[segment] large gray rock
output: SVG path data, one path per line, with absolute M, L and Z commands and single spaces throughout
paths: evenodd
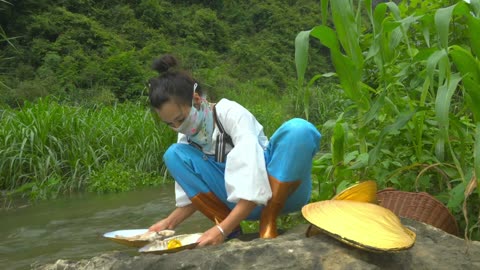
M 411 249 L 394 253 L 373 253 L 349 246 L 324 234 L 306 238 L 304 234 L 307 226 L 301 225 L 275 239 L 266 240 L 262 239 L 256 239 L 248 241 L 233 240 L 218 246 L 200 248 L 178 252 L 173 254 L 155 255 L 151 254 L 134 256 L 120 252 L 113 252 L 101 255 L 87 260 L 73 261 L 59 260 L 53 264 L 34 267 L 42 270 L 65 269 L 217 269 L 260 269 L 264 270 L 275 269 L 440 269 L 480 269 L 480 242 L 468 242 L 425 224 L 405 219 L 401 221 L 415 230 L 418 235 L 415 244 Z

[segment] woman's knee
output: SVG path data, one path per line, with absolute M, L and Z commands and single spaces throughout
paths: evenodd
M 297 141 L 301 141 L 305 142 L 305 140 L 311 140 L 315 145 L 318 149 L 318 145 L 321 138 L 321 134 L 313 124 L 303 119 L 299 118 L 294 118 L 284 123 L 282 126 L 286 131 L 286 136 L 288 136 L 289 140 Z
M 170 146 L 165 152 L 163 156 L 163 159 L 166 166 L 168 168 L 172 167 L 174 164 L 178 164 L 179 160 L 181 159 L 182 153 L 184 153 L 186 149 L 186 147 L 190 146 L 186 144 L 177 143 L 170 145 Z

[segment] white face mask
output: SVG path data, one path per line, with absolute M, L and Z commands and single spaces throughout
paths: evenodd
M 205 116 L 198 111 L 194 106 L 194 103 L 192 98 L 192 104 L 189 115 L 187 116 L 180 126 L 176 128 L 171 128 L 177 132 L 184 134 L 188 136 L 192 136 L 196 134 L 200 125 L 203 121 Z M 197 84 L 195 82 L 193 92 L 195 95 Z
M 212 137 L 214 126 L 213 113 L 209 103 L 203 97 L 199 109 L 195 108 L 194 104 L 192 99 L 192 106 L 189 114 L 187 117 L 178 128 L 172 128 L 177 132 L 184 134 L 189 137 L 189 139 L 201 146 L 203 150 L 207 152 L 212 149 Z M 197 86 L 197 83 L 194 84 L 193 93 L 195 94 Z

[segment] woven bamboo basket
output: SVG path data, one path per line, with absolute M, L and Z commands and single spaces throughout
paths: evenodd
M 391 210 L 393 212 L 398 216 L 412 219 L 426 223 L 442 230 L 448 233 L 458 236 L 459 232 L 458 226 L 455 219 L 446 206 L 428 193 L 422 192 L 411 192 L 399 191 L 392 188 L 388 188 L 377 192 L 377 198 L 380 205 Z

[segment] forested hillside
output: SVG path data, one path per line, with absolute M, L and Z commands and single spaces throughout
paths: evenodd
M 54 95 L 62 100 L 78 102 L 110 103 L 134 99 L 144 94 L 144 84 L 151 75 L 150 63 L 156 57 L 168 52 L 180 57 L 184 66 L 193 70 L 194 75 L 210 86 L 219 90 L 227 88 L 237 81 L 249 81 L 261 87 L 275 92 L 284 90 L 295 80 L 294 49 L 294 39 L 299 30 L 309 28 L 319 22 L 319 3 L 314 1 L 189 1 L 144 0 L 130 1 L 57 0 L 51 1 L 25 0 L 21 1 L 0 1 L 0 23 L 5 35 L 1 43 L 0 68 L 1 95 L 0 102 L 15 106 L 21 105 L 24 100 L 33 100 L 41 96 Z M 326 63 L 322 60 L 313 63 Z M 313 54 L 318 58 L 320 54 Z

